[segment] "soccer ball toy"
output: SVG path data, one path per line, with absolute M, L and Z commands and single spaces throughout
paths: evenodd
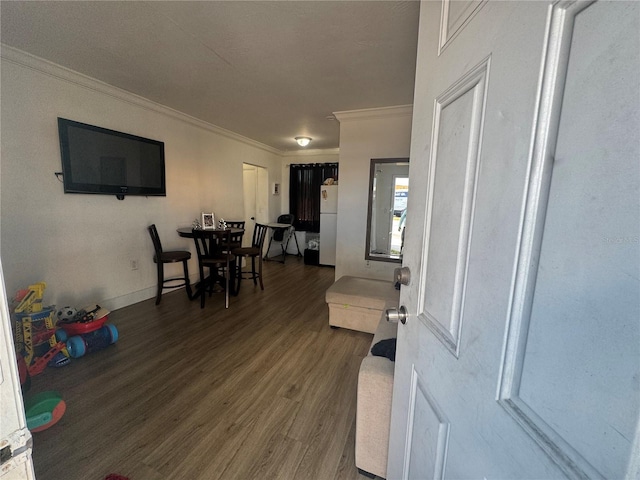
M 75 308 L 68 306 L 60 308 L 56 311 L 56 317 L 58 322 L 69 322 L 73 320 L 77 314 L 77 310 Z

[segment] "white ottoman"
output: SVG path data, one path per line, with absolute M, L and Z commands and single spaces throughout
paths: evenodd
M 397 307 L 399 300 L 399 290 L 394 289 L 394 284 L 389 281 L 378 280 L 349 276 L 343 276 L 327 289 L 325 298 L 329 308 L 329 325 L 336 327 L 341 327 L 371 333 L 375 333 L 382 314 L 388 309 Z

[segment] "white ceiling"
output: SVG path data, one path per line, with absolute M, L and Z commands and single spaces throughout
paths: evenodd
M 411 104 L 413 96 L 419 5 L 416 1 L 281 1 L 144 1 L 1 1 L 0 6 L 0 39 L 3 43 L 162 104 L 282 151 L 299 149 L 292 137 L 303 134 L 314 138 L 309 148 L 320 149 L 339 147 L 339 122 L 326 118 L 337 111 Z

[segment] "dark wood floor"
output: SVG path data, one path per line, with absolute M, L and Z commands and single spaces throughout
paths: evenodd
M 197 301 L 189 303 L 183 289 L 166 295 L 157 308 L 152 299 L 111 313 L 109 321 L 119 327 L 120 341 L 107 349 L 87 355 L 60 369 L 49 368 L 33 380 L 30 393 L 58 389 L 68 406 L 62 421 L 48 430 L 34 434 L 34 462 L 38 480 L 102 480 L 109 472 L 127 476 L 132 480 L 183 479 L 361 479 L 354 464 L 354 438 L 357 372 L 362 358 L 366 354 L 372 335 L 342 329 L 330 330 L 324 293 L 335 277 L 333 268 L 305 266 L 300 258 L 287 258 L 287 263 L 265 262 L 264 292 L 244 280 L 239 297 L 233 297 L 230 308 L 225 311 L 223 294 L 213 294 L 202 311 Z

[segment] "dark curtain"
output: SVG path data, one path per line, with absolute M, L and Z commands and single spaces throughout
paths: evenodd
M 290 171 L 289 212 L 295 216 L 294 226 L 297 231 L 319 232 L 320 224 L 320 188 L 326 179 L 333 178 L 337 183 L 338 177 L 338 163 L 326 163 L 324 164 L 294 164 L 290 165 Z

